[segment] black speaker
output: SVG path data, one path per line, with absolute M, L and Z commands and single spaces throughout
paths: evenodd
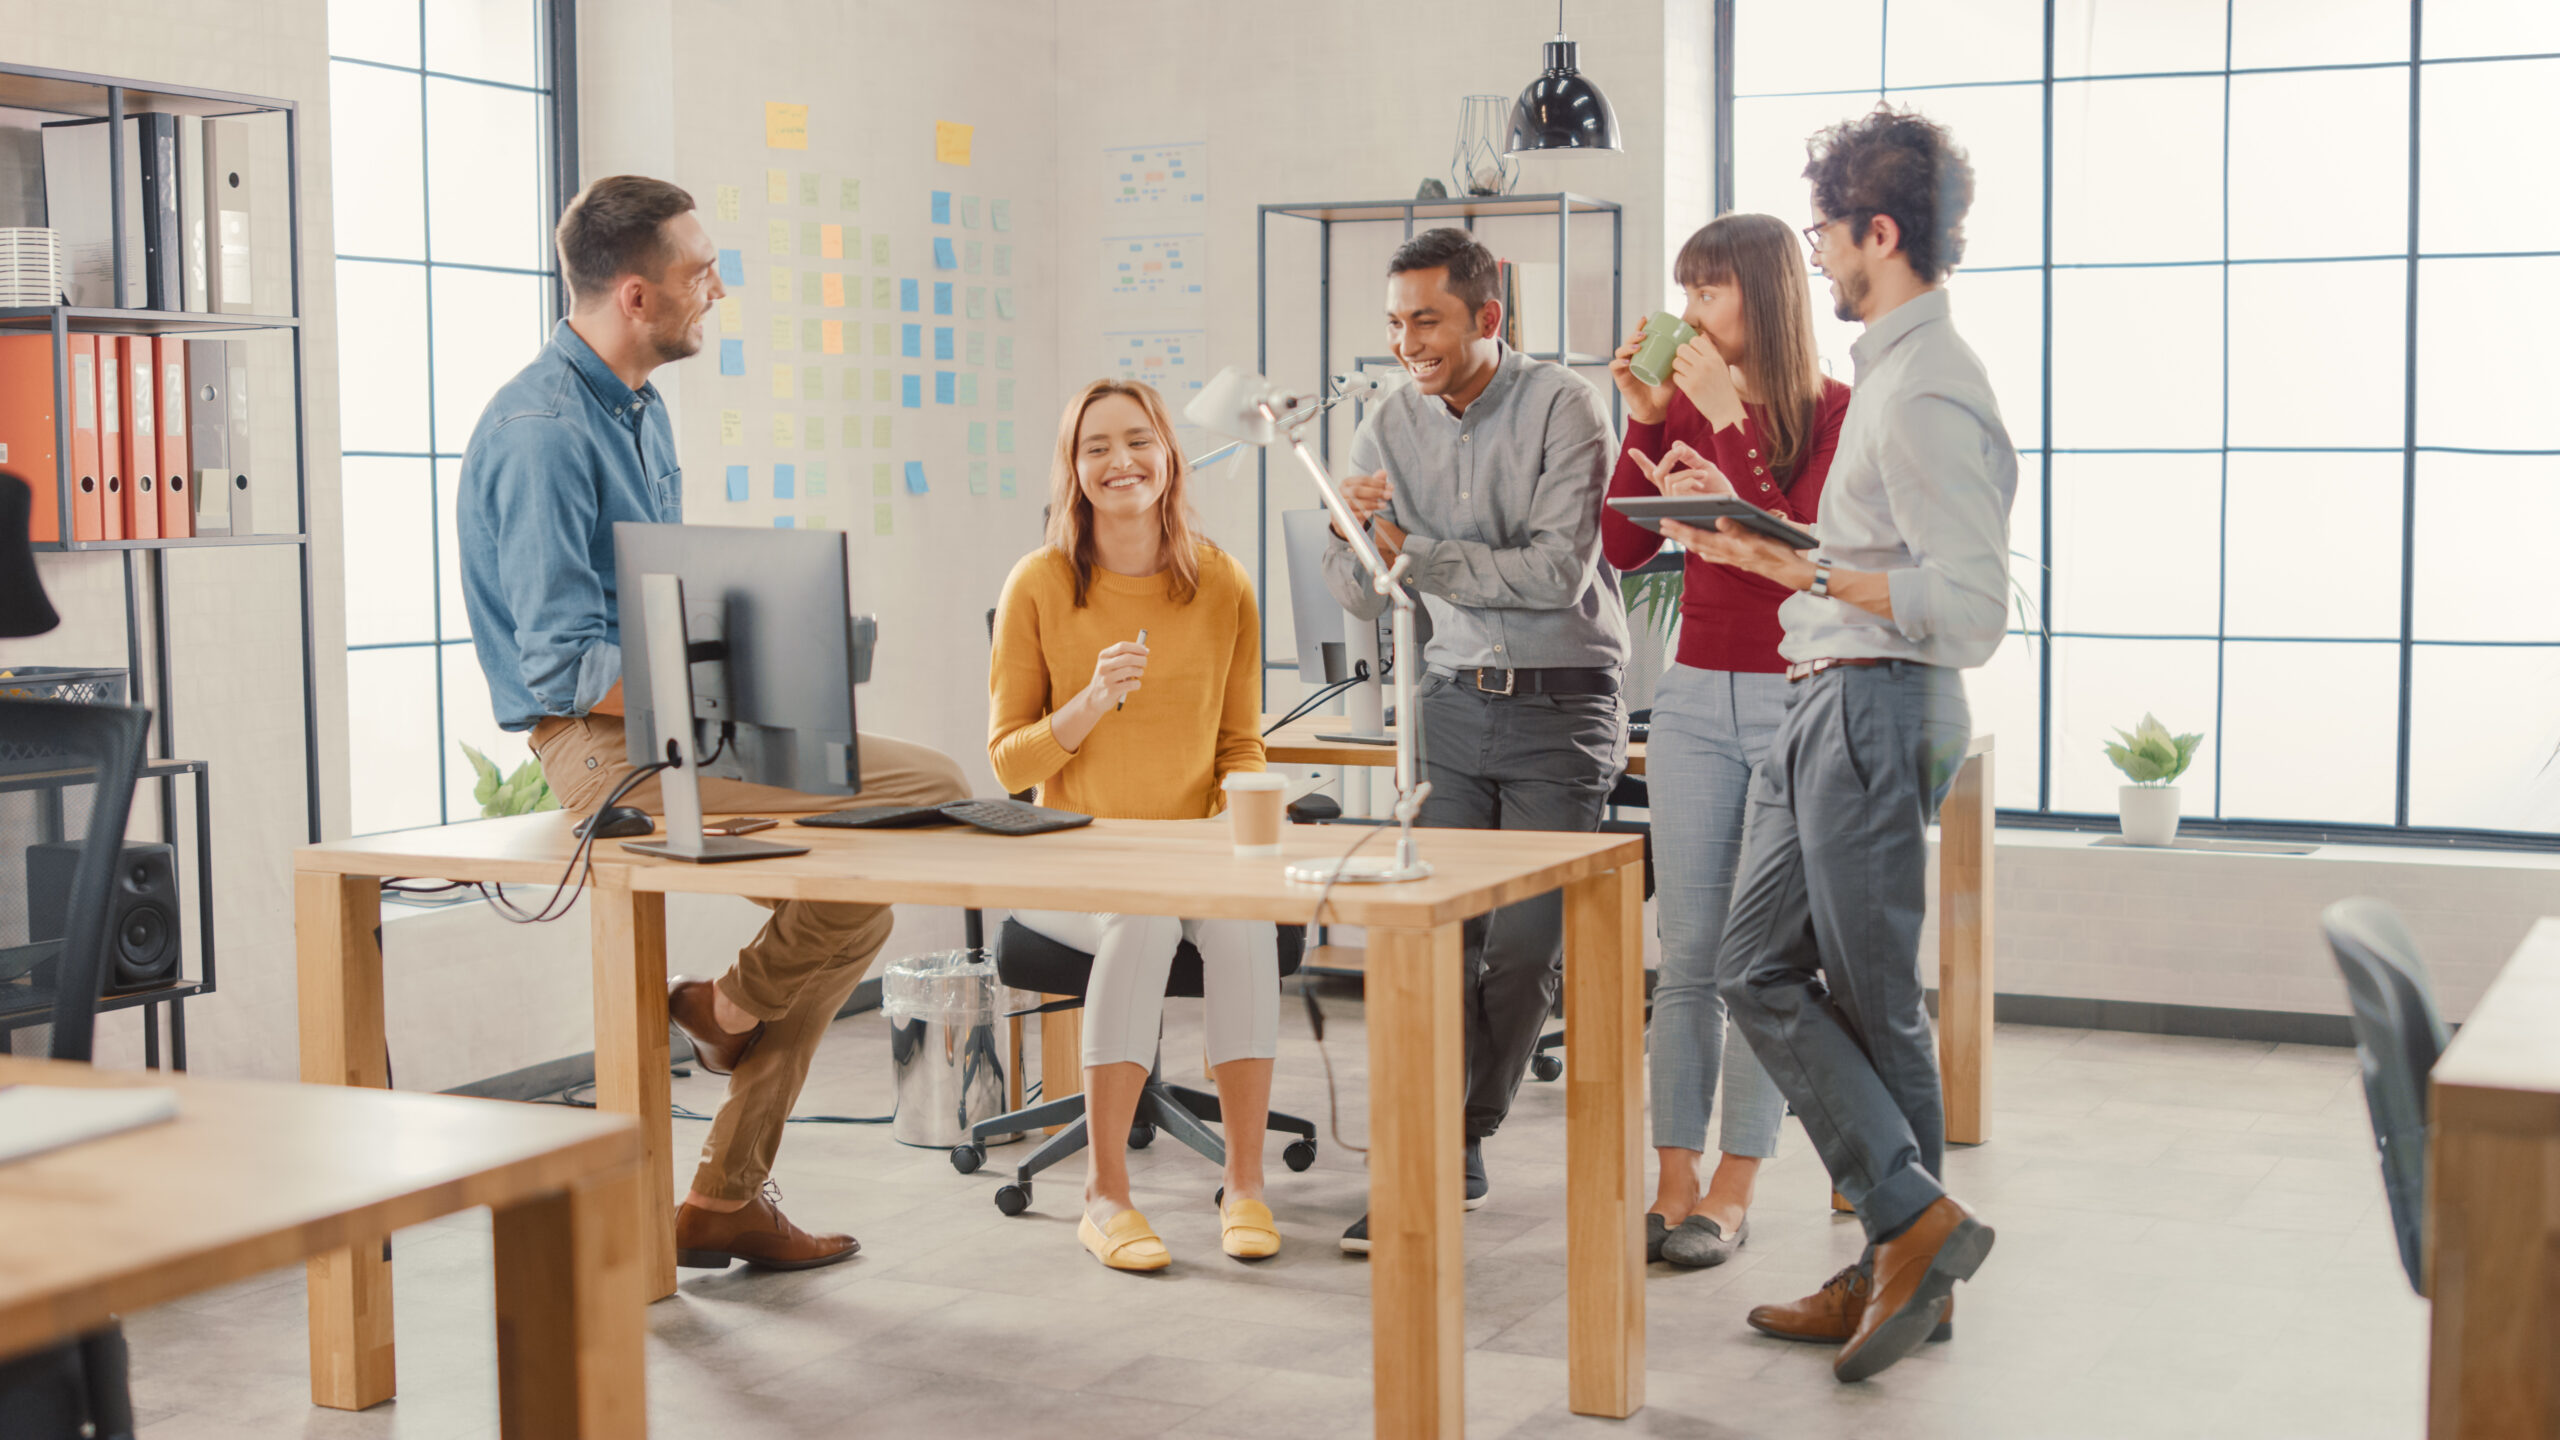
M 102 994 L 114 994 L 158 987 L 177 979 L 182 950 L 175 850 L 168 844 L 135 843 L 122 846 L 109 895 L 110 915 Z M 32 844 L 26 852 L 30 942 L 63 939 L 66 908 L 82 846 L 75 841 Z

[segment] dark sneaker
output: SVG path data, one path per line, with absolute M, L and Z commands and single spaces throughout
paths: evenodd
M 1369 1216 L 1365 1214 L 1344 1232 L 1340 1241 L 1340 1247 L 1344 1253 L 1366 1256 L 1370 1253 Z
M 1481 1140 L 1469 1140 L 1465 1149 L 1465 1197 L 1463 1209 L 1473 1211 L 1481 1207 L 1489 1196 L 1489 1181 L 1483 1157 Z

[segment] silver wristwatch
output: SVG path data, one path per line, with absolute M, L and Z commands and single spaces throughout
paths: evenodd
M 1829 598 L 1832 562 L 1828 557 L 1818 557 L 1815 561 L 1815 573 L 1809 592 L 1817 598 Z

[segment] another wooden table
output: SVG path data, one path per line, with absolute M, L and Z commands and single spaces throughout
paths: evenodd
M 2428 1434 L 2435 1440 L 2560 1436 L 2560 916 L 2540 920 L 2477 1005 L 2432 1072 L 2424 1271 L 2432 1304 Z
M 1982 1144 L 1990 1133 L 1990 1045 L 1993 1023 L 1993 939 L 1994 737 L 1984 732 L 1971 738 L 1965 762 L 1943 804 L 1940 815 L 1939 956 L 1939 1034 L 1946 1141 L 1959 1144 Z M 1320 739 L 1322 733 L 1340 733 L 1349 722 L 1336 715 L 1298 719 L 1266 737 L 1266 754 L 1272 763 L 1393 767 L 1394 747 Z M 1629 743 L 1628 774 L 1646 774 L 1647 743 Z M 1280 717 L 1265 716 L 1266 728 Z
M 322 1286 L 321 1267 L 342 1267 L 350 1253 L 376 1257 L 391 1231 L 477 1205 L 493 1209 L 502 1433 L 517 1440 L 645 1435 L 644 1315 L 636 1211 L 638 1137 L 630 1120 L 562 1108 L 317 1086 L 199 1079 L 165 1072 L 107 1072 L 76 1064 L 0 1057 L 0 1084 L 174 1087 L 180 1098 L 177 1119 L 0 1165 L 0 1359 L 64 1342 L 125 1313 L 308 1259 L 314 1268 L 314 1401 L 335 1405 L 375 1384 L 388 1394 L 393 1364 L 389 1291 Z M 322 1345 L 322 1335 L 347 1336 L 352 1343 Z
M 1564 890 L 1568 1055 L 1569 1402 L 1577 1412 L 1623 1418 L 1643 1405 L 1641 842 L 1633 836 L 1434 830 L 1421 845 L 1437 873 L 1419 883 L 1335 887 L 1324 918 L 1365 927 L 1372 937 L 1365 1016 L 1370 1045 L 1372 1289 L 1377 1434 L 1461 1436 L 1463 1352 L 1461 924 L 1533 894 Z M 648 1294 L 674 1291 L 664 898 L 669 893 L 980 908 L 1070 909 L 1309 922 L 1318 891 L 1285 880 L 1285 863 L 1338 854 L 1360 835 L 1338 827 L 1291 827 L 1280 858 L 1236 858 L 1223 823 L 1105 821 L 1071 832 L 1015 839 L 963 829 L 872 832 L 791 829 L 808 856 L 699 867 L 602 847 L 588 892 L 595 961 L 599 1105 L 640 1116 Z M 552 814 L 366 837 L 297 851 L 306 1077 L 381 1085 L 381 961 L 373 939 L 380 876 L 555 882 L 570 850 L 567 820 Z M 371 1254 L 356 1250 L 313 1272 L 315 1351 L 356 1345 L 337 1307 L 360 1295 L 381 1302 L 386 1348 L 388 1280 Z M 366 1404 L 389 1395 L 387 1368 L 354 1400 Z

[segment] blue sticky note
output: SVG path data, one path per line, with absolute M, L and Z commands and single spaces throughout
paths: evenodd
M 731 502 L 745 502 L 749 497 L 749 467 L 745 465 L 728 465 L 726 469 L 726 499 Z
M 774 498 L 781 500 L 793 499 L 796 495 L 796 475 L 794 465 L 785 463 L 774 465 Z
M 931 219 L 933 224 L 948 225 L 951 221 L 951 192 L 937 190 L 931 193 Z
M 742 339 L 721 339 L 720 344 L 720 373 L 725 376 L 742 376 L 746 373 Z
M 900 296 L 899 309 L 904 312 L 916 312 L 919 308 L 919 282 L 913 278 L 900 279 Z
M 785 529 L 796 528 L 795 517 L 783 516 L 774 518 L 774 528 Z
M 949 282 L 936 282 L 934 288 L 934 314 L 941 316 L 953 315 L 953 285 Z
M 934 241 L 934 267 L 939 270 L 953 270 L 958 268 L 958 260 L 952 238 L 937 236 Z
M 937 371 L 935 375 L 935 397 L 937 405 L 947 405 L 955 403 L 957 374 L 950 371 Z
M 915 459 L 905 462 L 904 472 L 905 486 L 908 493 L 919 495 L 929 492 L 924 462 Z
M 955 359 L 954 332 L 953 327 L 939 326 L 935 328 L 935 358 L 940 361 L 949 361 Z
M 922 326 L 918 324 L 905 324 L 901 326 L 902 334 L 902 355 L 911 358 L 921 358 L 921 338 Z
M 744 284 L 742 256 L 740 251 L 735 249 L 720 249 L 718 253 L 717 273 L 724 286 L 735 286 Z
M 921 376 L 917 374 L 907 374 L 902 377 L 902 408 L 922 408 Z

